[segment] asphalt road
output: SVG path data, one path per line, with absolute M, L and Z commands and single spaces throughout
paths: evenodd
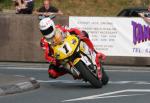
M 134 103 L 132 102 L 139 103 L 149 103 L 150 99 L 150 72 L 149 67 L 145 68 L 146 67 L 127 67 L 121 66 L 117 67 L 111 66 L 106 66 L 105 68 L 110 78 L 110 80 L 109 84 L 100 89 L 95 89 L 90 86 L 90 84 L 82 82 L 83 81 L 75 81 L 71 76 L 67 75 L 62 77 L 55 80 L 49 79 L 47 75 L 47 72 L 45 67 L 41 67 L 36 70 L 38 68 L 34 67 L 29 69 L 28 67 L 24 68 L 18 67 L 17 66 L 12 68 L 13 67 L 5 66 L 0 66 L 0 73 L 5 74 L 22 75 L 32 77 L 36 77 L 34 78 L 38 79 L 41 84 L 41 88 L 33 91 L 22 93 L 0 97 L 0 103 Z

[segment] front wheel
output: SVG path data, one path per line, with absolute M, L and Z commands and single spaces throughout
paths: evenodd
M 75 66 L 78 71 L 80 72 L 81 76 L 84 80 L 88 81 L 96 88 L 101 88 L 103 84 L 102 85 L 102 81 L 99 81 L 99 80 L 88 68 L 84 63 L 80 60 Z

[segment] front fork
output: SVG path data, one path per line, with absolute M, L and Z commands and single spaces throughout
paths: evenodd
M 78 63 L 80 60 L 80 58 L 76 58 L 73 62 L 71 61 L 69 62 L 70 68 L 71 74 L 72 72 L 73 77 L 78 78 L 80 77 L 80 73 L 78 71 L 75 67 L 74 65 Z

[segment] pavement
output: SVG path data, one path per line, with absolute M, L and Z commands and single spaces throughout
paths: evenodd
M 98 89 L 92 88 L 92 86 L 88 83 L 78 80 L 74 80 L 70 75 L 66 75 L 56 79 L 52 79 L 48 78 L 47 72 L 48 64 L 33 64 L 27 63 L 23 64 L 17 63 L 2 63 L 4 64 L 0 64 L 0 73 L 10 75 L 16 75 L 28 77 L 34 77 L 40 84 L 40 88 L 26 92 L 14 94 L 12 95 L 0 96 L 0 103 L 53 103 L 104 103 L 134 103 L 132 102 L 141 103 L 149 103 L 150 99 L 150 67 L 128 66 L 104 66 L 110 78 L 108 85 L 101 87 L 103 88 Z
M 23 76 L 17 75 L 12 75 L 0 74 L 0 96 L 4 96 L 5 95 L 18 93 L 27 91 L 39 88 L 40 86 L 38 82 L 37 82 L 35 78 L 31 78 Z

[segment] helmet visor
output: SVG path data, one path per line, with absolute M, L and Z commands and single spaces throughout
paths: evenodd
M 52 33 L 54 30 L 53 26 L 50 26 L 48 29 L 44 30 L 40 30 L 43 35 L 46 36 Z

